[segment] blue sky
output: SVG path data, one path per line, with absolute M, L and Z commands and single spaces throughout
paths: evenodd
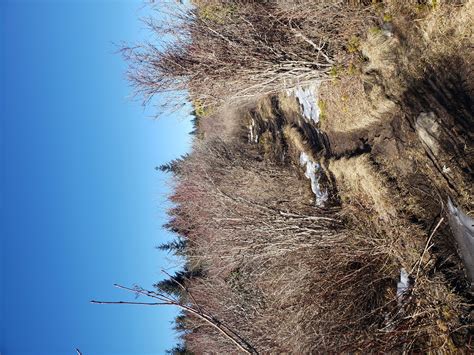
M 1 116 L 1 278 L 0 283 L 1 325 L 0 351 L 3 355 L 15 354 L 53 355 L 74 354 L 74 348 L 79 347 L 85 355 L 102 354 L 161 354 L 176 342 L 170 323 L 176 311 L 171 308 L 91 305 L 89 299 L 130 300 L 133 296 L 114 288 L 112 283 L 149 287 L 161 277 L 160 270 L 170 265 L 169 260 L 154 247 L 170 236 L 160 228 L 165 221 L 166 195 L 170 191 L 168 178 L 155 171 L 154 167 L 179 156 L 189 150 L 191 123 L 182 111 L 156 120 L 151 118 L 153 111 L 130 99 L 130 89 L 124 75 L 126 65 L 116 53 L 114 43 L 139 40 L 150 36 L 139 19 L 149 11 L 138 1 L 35 1 L 7 0 L 0 4 Z

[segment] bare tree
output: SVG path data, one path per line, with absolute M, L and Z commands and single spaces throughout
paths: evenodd
M 168 12 L 159 3 L 159 11 L 166 13 L 159 22 L 152 19 L 147 21 L 150 28 L 160 40 L 159 45 L 151 43 L 135 46 L 124 46 L 122 52 L 130 64 L 129 76 L 138 93 L 147 101 L 157 93 L 166 93 L 189 89 L 194 100 L 199 99 L 206 104 L 215 104 L 229 99 L 236 100 L 277 91 L 315 80 L 324 80 L 333 65 L 344 63 L 348 57 L 345 47 L 351 37 L 363 32 L 374 18 L 369 7 L 353 5 L 341 0 L 319 1 L 296 1 L 291 3 L 272 1 L 245 1 L 235 0 L 227 2 L 213 1 L 197 7 L 178 7 Z

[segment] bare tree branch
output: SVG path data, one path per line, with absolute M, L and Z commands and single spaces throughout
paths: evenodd
M 166 295 L 152 291 L 139 288 L 131 288 L 117 284 L 115 284 L 116 287 L 135 293 L 141 294 L 149 297 L 158 299 L 162 301 L 157 303 L 137 302 L 115 301 L 91 301 L 91 303 L 98 304 L 115 304 L 138 305 L 154 306 L 171 305 L 178 307 L 201 319 L 216 329 L 233 343 L 241 350 L 249 354 L 258 354 L 258 351 L 252 346 L 236 332 L 230 328 L 224 323 L 208 313 L 203 311 L 201 307 L 182 304 L 178 301 Z

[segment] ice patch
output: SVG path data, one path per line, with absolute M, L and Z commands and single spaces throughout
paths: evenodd
M 288 96 L 293 96 L 297 98 L 300 105 L 301 109 L 303 115 L 306 119 L 311 120 L 317 123 L 320 121 L 320 109 L 318 105 L 318 94 L 320 83 L 318 82 L 304 87 L 300 86 L 292 89 L 287 90 Z
M 327 190 L 323 190 L 319 184 L 320 170 L 320 165 L 312 161 L 311 159 L 306 153 L 302 152 L 300 156 L 300 166 L 306 167 L 305 174 L 306 177 L 311 180 L 311 186 L 312 190 L 316 197 L 315 202 L 316 206 L 320 207 L 324 206 L 325 203 L 328 199 L 328 194 Z

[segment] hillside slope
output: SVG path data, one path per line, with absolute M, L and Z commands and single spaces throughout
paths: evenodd
M 151 46 L 123 50 L 131 61 L 131 79 L 146 98 L 167 90 L 188 89 L 196 111 L 196 135 L 192 153 L 163 169 L 173 172 L 175 184 L 168 228 L 177 234 L 177 242 L 164 247 L 184 258 L 185 268 L 174 283 L 172 279 L 156 284 L 156 293 L 169 292 L 179 303 L 192 306 L 197 312 L 184 311 L 176 321 L 184 342 L 173 353 L 263 353 L 284 352 L 295 353 L 372 351 L 465 353 L 472 351 L 473 323 L 472 216 L 474 108 L 473 47 L 474 1 L 373 1 L 361 2 L 300 0 L 291 2 L 198 1 L 196 7 L 178 12 L 174 43 L 160 48 Z M 153 24 L 151 29 L 159 34 L 166 26 Z

